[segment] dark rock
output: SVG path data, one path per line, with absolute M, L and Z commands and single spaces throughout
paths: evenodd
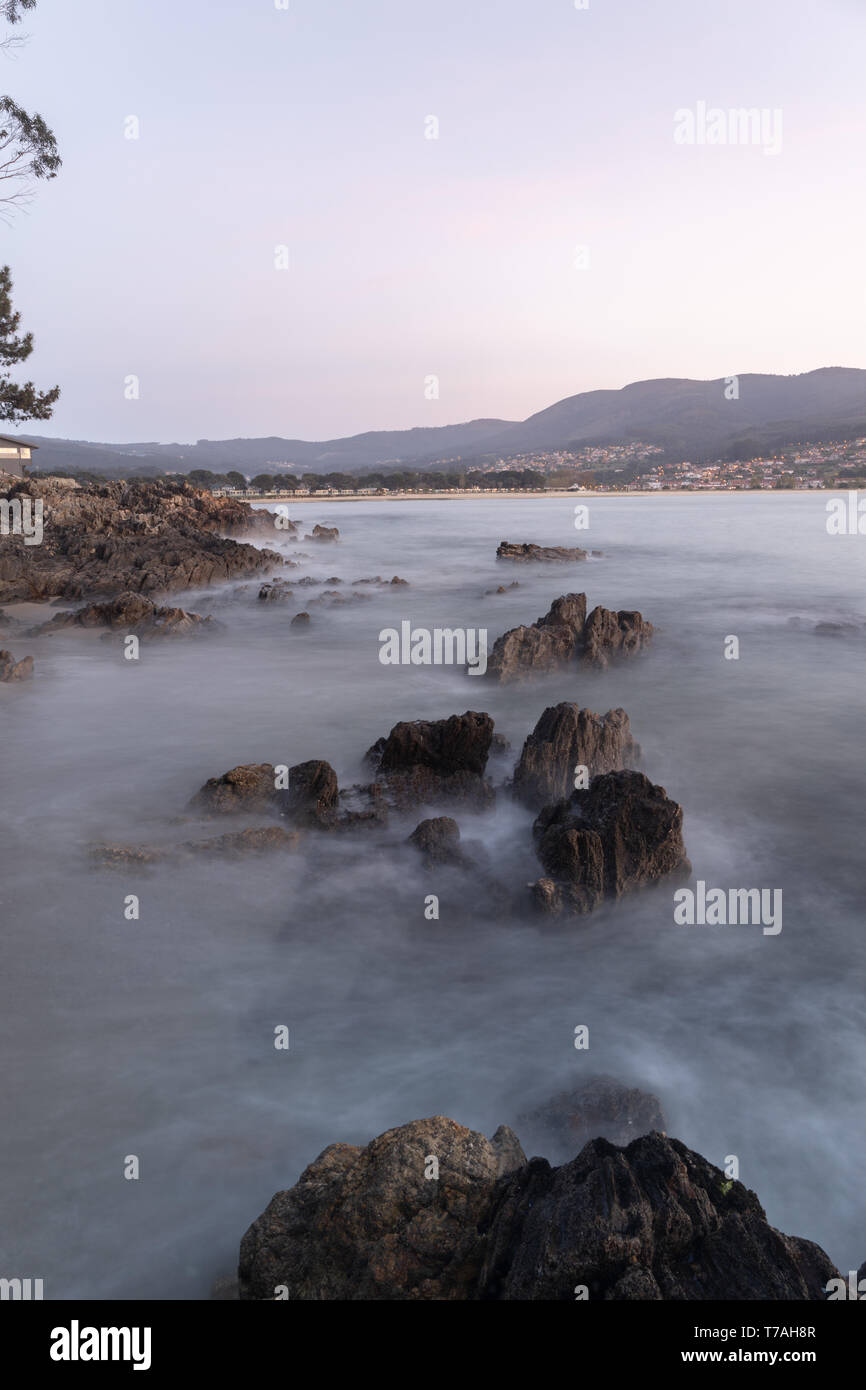
M 676 1140 L 654 1132 L 619 1149 L 604 1139 L 594 1139 L 569 1163 L 554 1169 L 543 1159 L 535 1159 L 499 1186 L 499 1199 L 491 1216 L 485 1256 L 478 1283 L 480 1298 L 529 1301 L 573 1301 L 577 1287 L 585 1286 L 590 1300 L 823 1300 L 825 1284 L 836 1272 L 826 1253 L 811 1241 L 785 1236 L 770 1226 L 756 1195 L 738 1182 L 729 1183 L 720 1170 Z
M 444 816 L 422 820 L 410 836 L 408 842 L 413 845 L 423 854 L 426 866 L 431 867 L 446 864 L 461 865 L 465 862 L 460 847 L 460 831 L 457 822 L 450 817 Z
M 630 767 L 640 756 L 640 748 L 632 738 L 627 714 L 620 708 L 609 711 L 602 717 L 573 703 L 563 702 L 544 711 L 533 732 L 526 740 L 514 774 L 513 793 L 524 805 L 536 810 L 568 797 L 574 788 L 575 767 L 586 765 L 589 777 Z
M 545 547 L 530 543 L 511 543 L 502 541 L 498 547 L 496 554 L 497 558 L 520 562 L 578 562 L 587 559 L 587 551 L 581 548 Z
M 338 542 L 340 533 L 337 527 L 327 527 L 320 524 L 316 524 L 312 532 L 304 537 L 305 540 L 327 543 Z
M 277 579 L 264 584 L 258 591 L 258 600 L 265 602 L 285 602 L 293 597 L 293 591 L 285 580 Z
M 208 815 L 219 815 L 262 812 L 274 809 L 280 803 L 280 794 L 275 789 L 275 767 L 269 764 L 237 766 L 221 776 L 209 779 L 191 801 L 189 809 Z
M 469 711 L 440 721 L 407 721 L 396 724 L 386 739 L 380 740 L 366 753 L 366 759 L 376 770 L 378 782 L 384 784 L 384 793 L 394 806 L 407 809 L 421 804 L 465 802 L 480 807 L 491 805 L 496 795 L 484 775 L 493 735 L 493 721 L 488 714 Z
M 663 788 L 653 785 L 643 773 L 621 770 L 596 776 L 587 790 L 575 791 L 568 800 L 543 809 L 533 827 L 538 855 L 548 877 L 553 879 L 561 893 L 552 895 L 546 886 L 533 892 L 537 906 L 544 906 L 549 899 L 550 910 L 585 915 L 606 899 L 613 900 L 668 875 L 686 875 L 690 870 L 682 839 L 683 808 L 668 798 Z
M 33 676 L 34 661 L 32 656 L 26 656 L 16 661 L 11 652 L 4 650 L 0 650 L 0 683 L 15 683 L 30 680 Z
M 839 1275 L 824 1252 L 812 1242 L 784 1235 L 770 1227 L 756 1195 L 677 1141 L 655 1132 L 619 1148 L 601 1138 L 587 1144 L 577 1158 L 557 1169 L 541 1158 L 527 1162 L 516 1136 L 503 1126 L 491 1141 L 440 1116 L 388 1131 L 364 1147 L 332 1144 L 304 1171 L 294 1188 L 277 1193 L 241 1241 L 238 1275 L 241 1300 L 344 1301 L 572 1301 L 582 1285 L 592 1300 L 823 1300 L 826 1283 Z
M 336 773 L 328 762 L 321 760 L 311 760 L 288 768 L 289 787 L 280 794 L 281 804 L 284 813 L 300 823 L 315 825 L 324 828 L 333 824 L 337 820 L 338 798 L 338 782 Z
M 291 621 L 290 626 L 298 628 L 309 628 L 311 621 L 309 613 L 305 611 L 295 614 Z
M 583 649 L 580 655 L 580 662 L 602 668 L 608 666 L 611 655 L 631 655 L 648 645 L 653 635 L 653 625 L 643 619 L 639 612 L 626 610 L 615 612 L 597 606 L 587 618 L 583 635 Z

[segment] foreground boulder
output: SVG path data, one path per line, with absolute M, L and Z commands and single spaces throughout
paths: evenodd
M 596 777 L 587 790 L 574 791 L 569 799 L 543 809 L 533 827 L 538 856 L 549 876 L 533 886 L 535 904 L 548 915 L 589 913 L 604 900 L 614 900 L 669 875 L 685 876 L 690 870 L 682 838 L 683 809 L 640 772 L 619 770 Z
M 496 552 L 496 558 L 519 562 L 579 562 L 587 559 L 588 552 L 582 548 L 544 547 L 531 543 L 511 543 L 503 541 L 499 545 Z
M 838 1273 L 825 1253 L 812 1242 L 783 1235 L 770 1226 L 756 1195 L 677 1141 L 655 1132 L 620 1149 L 602 1138 L 591 1141 L 573 1161 L 554 1169 L 544 1158 L 527 1162 L 515 1134 L 502 1126 L 490 1141 L 442 1116 L 391 1129 L 364 1147 L 332 1144 L 304 1172 L 294 1188 L 278 1193 L 242 1238 L 238 1271 L 240 1298 L 245 1300 L 336 1301 L 527 1300 L 572 1302 L 582 1294 L 592 1300 L 824 1299 L 824 1285 Z
M 467 803 L 479 808 L 492 804 L 495 794 L 484 775 L 493 737 L 494 722 L 488 714 L 469 711 L 438 721 L 403 721 L 394 726 L 387 738 L 380 739 L 367 753 L 366 759 L 374 768 L 380 792 L 399 808 L 431 803 Z
M 515 797 L 529 808 L 538 810 L 547 805 L 567 798 L 574 788 L 575 768 L 585 766 L 590 778 L 602 773 L 626 769 L 640 758 L 640 748 L 632 738 L 628 716 L 621 708 L 610 710 L 602 717 L 571 702 L 563 702 L 545 710 L 533 731 L 527 738 L 514 773 L 513 790 Z
M 4 650 L 0 650 L 0 683 L 13 683 L 25 681 L 32 679 L 34 663 L 33 657 L 28 655 L 16 661 L 11 652 Z
M 32 636 L 44 636 L 72 628 L 105 628 L 111 631 L 150 637 L 173 637 L 203 634 L 219 627 L 213 618 L 187 612 L 180 608 L 159 606 L 141 593 L 126 592 L 106 602 L 92 604 L 74 611 L 60 613 L 44 624 L 32 630 Z
M 559 668 L 573 662 L 599 667 L 606 667 L 612 655 L 629 656 L 649 645 L 654 629 L 637 611 L 625 610 L 616 613 L 597 606 L 587 618 L 586 594 L 566 594 L 555 600 L 548 612 L 531 625 L 511 629 L 496 640 L 488 658 L 487 674 L 500 682 L 523 679 L 537 673 Z

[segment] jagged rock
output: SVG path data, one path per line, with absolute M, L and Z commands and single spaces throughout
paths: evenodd
M 294 615 L 289 626 L 297 628 L 309 628 L 311 621 L 309 612 L 303 611 Z
M 408 841 L 422 853 L 427 868 L 445 864 L 461 865 L 465 862 L 460 847 L 460 831 L 457 822 L 450 817 L 443 816 L 423 820 L 411 834 Z
M 498 547 L 496 554 L 497 558 L 520 562 L 569 562 L 582 561 L 587 558 L 587 551 L 581 548 L 553 547 L 544 547 L 531 543 L 511 543 L 502 541 Z
M 487 713 L 468 712 L 438 721 L 403 721 L 394 726 L 386 739 L 378 741 L 365 755 L 376 771 L 378 783 L 383 784 L 383 792 L 393 805 L 403 808 L 429 803 L 465 802 L 480 807 L 491 805 L 496 795 L 484 775 L 493 735 L 493 721 Z
M 616 1145 L 625 1146 L 638 1136 L 654 1131 L 666 1131 L 667 1125 L 658 1097 L 635 1087 L 629 1087 L 609 1076 L 596 1076 L 568 1090 L 560 1092 L 544 1103 L 520 1117 L 519 1125 L 532 1135 L 533 1141 L 552 1161 L 563 1161 L 577 1153 L 592 1139 L 603 1138 Z
M 45 636 L 76 627 L 89 629 L 103 627 L 115 632 L 150 637 L 171 637 L 203 634 L 218 629 L 215 619 L 187 612 L 182 609 L 159 606 L 142 594 L 129 591 L 103 603 L 94 603 L 80 609 L 58 613 L 46 623 L 31 630 L 32 636 Z
M 583 649 L 580 655 L 580 662 L 602 668 L 608 666 L 611 656 L 616 654 L 631 655 L 648 645 L 653 635 L 653 625 L 643 619 L 638 611 L 622 610 L 615 612 L 597 606 L 589 615 L 586 621 L 583 634 Z
M 327 543 L 338 541 L 340 533 L 337 527 L 327 527 L 320 524 L 316 524 L 312 532 L 304 537 L 305 540 Z
M 474 1297 L 483 1252 L 477 1231 L 487 1217 L 499 1177 L 526 1161 L 515 1136 L 500 1128 L 492 1141 L 443 1117 L 434 1117 L 390 1130 L 363 1148 L 344 1144 L 332 1144 L 305 1170 L 294 1188 L 276 1194 L 263 1214 L 251 1226 L 241 1241 L 238 1275 L 241 1300 L 273 1300 L 279 1286 L 287 1286 L 292 1301 L 461 1299 Z M 432 1158 L 438 1162 L 438 1177 L 429 1177 Z
M 241 1300 L 338 1301 L 574 1301 L 577 1288 L 586 1287 L 590 1300 L 822 1300 L 828 1280 L 839 1275 L 823 1250 L 810 1241 L 784 1235 L 770 1226 L 755 1194 L 676 1140 L 654 1132 L 619 1149 L 605 1139 L 594 1139 L 570 1162 L 556 1169 L 539 1157 L 527 1163 L 517 1137 L 503 1126 L 490 1141 L 442 1116 L 391 1129 L 364 1147 L 331 1144 L 304 1172 L 294 1188 L 277 1194 L 241 1240 L 238 1276 Z
M 586 766 L 590 778 L 605 772 L 620 770 L 633 765 L 640 756 L 640 749 L 631 736 L 628 715 L 620 708 L 610 710 L 602 717 L 571 702 L 563 702 L 545 710 L 534 730 L 527 738 L 514 773 L 513 788 L 515 797 L 525 805 L 535 810 L 568 797 L 574 788 L 575 767 Z
M 578 658 L 584 663 L 600 667 L 606 666 L 612 654 L 627 656 L 646 646 L 651 638 L 654 629 L 638 612 L 625 610 L 615 613 L 597 606 L 587 619 L 585 594 L 567 594 L 555 600 L 549 611 L 534 624 L 510 630 L 497 639 L 488 658 L 487 675 L 501 682 L 524 678 L 538 672 L 558 668 Z
M 169 846 L 96 845 L 91 847 L 90 856 L 100 867 L 114 869 L 147 868 L 157 864 L 179 861 L 189 857 L 241 858 L 270 852 L 295 850 L 301 838 L 298 831 L 289 831 L 277 826 L 261 828 L 254 827 L 199 841 L 189 841 Z
M 534 1159 L 500 1186 L 500 1198 L 491 1216 L 485 1258 L 479 1280 L 480 1297 L 488 1299 L 532 1301 L 573 1301 L 578 1286 L 587 1288 L 589 1300 L 824 1300 L 824 1287 L 835 1271 L 826 1253 L 812 1241 L 786 1236 L 771 1227 L 756 1195 L 678 1141 L 653 1132 L 619 1149 L 605 1139 L 593 1139 L 573 1161 L 554 1169 L 543 1159 Z
M 497 639 L 488 657 L 487 675 L 502 682 L 519 679 L 541 671 L 555 669 L 576 658 L 579 649 L 586 617 L 586 594 L 567 594 L 556 599 L 547 613 L 530 626 L 523 626 L 510 630 Z
M 690 870 L 682 839 L 683 808 L 668 798 L 662 787 L 653 785 L 643 773 L 621 770 L 596 776 L 587 790 L 574 791 L 569 799 L 543 809 L 533 827 L 538 857 L 558 891 L 536 885 L 533 895 L 537 906 L 546 907 L 555 914 L 564 910 L 581 915 L 589 912 L 606 899 L 615 899 L 668 875 L 686 875 Z
M 11 652 L 4 650 L 0 650 L 0 683 L 15 683 L 30 680 L 33 676 L 34 661 L 32 656 L 26 656 L 16 661 Z
M 239 765 L 221 776 L 209 779 L 190 802 L 190 809 L 209 815 L 218 815 L 262 812 L 273 809 L 279 804 L 280 794 L 275 789 L 275 767 L 269 764 Z
M 263 538 L 274 534 L 274 515 L 229 498 L 217 498 L 184 482 L 122 481 L 69 486 L 70 480 L 52 479 L 18 479 L 9 491 L 10 498 L 27 498 L 44 503 L 43 543 L 27 547 L 22 536 L 7 536 L 0 552 L 0 602 L 19 600 L 79 599 L 92 595 L 112 596 L 130 591 L 150 594 L 203 587 L 226 580 L 255 577 L 287 563 L 279 553 L 232 538 L 247 535 Z

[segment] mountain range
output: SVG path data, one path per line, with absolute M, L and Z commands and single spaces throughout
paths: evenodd
M 350 472 L 405 468 L 452 469 L 457 458 L 463 467 L 483 467 L 500 458 L 640 441 L 661 447 L 667 456 L 702 463 L 718 458 L 747 458 L 794 443 L 821 442 L 866 435 L 866 370 L 830 366 L 798 375 L 747 374 L 710 381 L 666 378 L 637 382 L 618 389 L 583 392 L 561 400 L 520 422 L 486 418 L 447 426 L 371 432 L 319 442 L 274 437 L 206 440 L 187 445 L 150 443 L 108 444 L 22 434 L 19 440 L 39 445 L 38 469 L 86 470 L 101 473 L 236 469 L 249 475 L 285 467 L 298 472 Z

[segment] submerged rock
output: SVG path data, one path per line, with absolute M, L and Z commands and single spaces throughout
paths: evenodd
M 320 524 L 316 524 L 313 529 L 312 533 L 306 535 L 304 539 L 308 541 L 313 541 L 327 543 L 338 542 L 340 534 L 338 528 L 324 526 Z
M 16 661 L 11 652 L 4 650 L 0 650 L 0 683 L 15 683 L 30 680 L 33 676 L 34 661 L 32 656 L 28 655 Z
M 498 547 L 496 553 L 497 558 L 520 562 L 578 562 L 586 560 L 588 552 L 582 548 L 552 547 L 544 547 L 531 543 L 511 543 L 503 541 Z
M 105 602 L 94 603 L 74 611 L 58 613 L 46 623 L 32 630 L 32 636 L 45 636 L 73 628 L 106 628 L 115 633 L 132 634 L 149 637 L 171 637 L 197 635 L 216 630 L 219 626 L 213 618 L 187 612 L 180 608 L 158 606 L 150 599 L 140 593 L 129 591 Z
M 685 875 L 691 870 L 682 839 L 683 808 L 668 798 L 662 787 L 653 785 L 643 773 L 622 770 L 596 776 L 587 790 L 574 791 L 569 799 L 543 809 L 533 827 L 538 856 L 549 877 L 533 886 L 535 905 L 554 916 L 564 912 L 581 915 L 590 912 L 604 900 L 616 900 L 626 894 L 669 875 Z
M 502 1126 L 490 1140 L 439 1115 L 389 1130 L 365 1146 L 332 1144 L 304 1171 L 295 1187 L 277 1194 L 241 1240 L 238 1275 L 241 1300 L 338 1301 L 572 1301 L 581 1287 L 591 1300 L 823 1300 L 828 1279 L 839 1276 L 825 1252 L 812 1242 L 784 1235 L 770 1226 L 756 1195 L 676 1140 L 654 1132 L 620 1149 L 604 1139 L 591 1140 L 574 1160 L 554 1169 L 545 1159 L 526 1160 L 516 1134 Z
M 190 802 L 190 809 L 209 815 L 219 815 L 261 812 L 277 808 L 281 797 L 275 788 L 275 767 L 269 764 L 237 766 L 221 776 L 209 779 Z
M 640 757 L 640 748 L 632 738 L 628 716 L 621 708 L 610 710 L 602 717 L 571 702 L 564 702 L 547 708 L 526 740 L 514 773 L 513 790 L 515 797 L 525 805 L 535 810 L 568 797 L 574 788 L 575 768 L 586 766 L 590 778 L 605 772 L 621 770 L 634 764 Z
M 310 614 L 304 610 L 294 615 L 289 626 L 296 628 L 309 628 L 311 623 Z
M 463 865 L 465 861 L 460 846 L 460 832 L 458 824 L 452 817 L 443 816 L 422 820 L 410 836 L 408 842 L 421 852 L 426 866 L 431 867 L 446 864 Z
M 592 1139 L 603 1138 L 614 1144 L 624 1146 L 642 1134 L 666 1130 L 667 1124 L 658 1097 L 638 1088 L 627 1086 L 610 1076 L 597 1076 L 553 1096 L 550 1100 L 521 1116 L 518 1123 L 539 1140 L 539 1145 L 548 1156 L 558 1161 L 578 1152 Z
M 162 846 L 95 845 L 90 848 L 90 858 L 104 868 L 147 868 L 158 864 L 181 861 L 193 857 L 241 858 L 279 851 L 291 851 L 297 847 L 301 839 L 299 831 L 288 831 L 277 825 L 263 828 L 254 827 L 203 840 L 182 842 L 176 845 Z

